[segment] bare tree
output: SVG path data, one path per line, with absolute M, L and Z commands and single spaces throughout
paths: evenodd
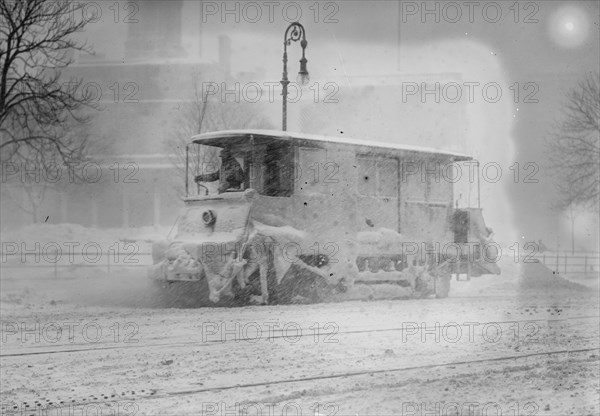
M 60 71 L 70 65 L 74 51 L 92 52 L 86 44 L 75 40 L 71 37 L 81 31 L 94 16 L 87 17 L 81 11 L 84 4 L 63 0 L 1 0 L 0 5 L 0 157 L 4 161 L 52 164 L 56 161 L 69 162 L 83 158 L 87 145 L 85 137 L 67 133 L 72 121 L 82 123 L 90 120 L 83 110 L 94 107 L 91 95 L 80 92 L 81 79 L 62 80 Z
M 567 100 L 564 106 L 562 119 L 550 135 L 548 142 L 548 152 L 551 166 L 557 178 L 557 186 L 560 196 L 555 208 L 564 210 L 576 206 L 598 209 L 600 183 L 600 73 L 589 73 L 578 85 L 567 94 Z
M 46 180 L 42 180 L 42 172 L 38 170 L 36 171 L 30 171 L 27 175 L 23 175 L 21 182 L 19 182 L 17 187 L 13 186 L 15 184 L 9 184 L 2 187 L 2 195 L 10 200 L 19 208 L 30 216 L 33 223 L 40 222 L 40 210 L 45 199 L 49 189 L 54 188 L 55 184 Z M 61 168 L 57 166 L 57 172 Z M 63 173 L 51 173 L 56 175 Z
M 201 87 L 198 83 L 198 77 L 194 79 L 194 99 L 190 102 L 182 104 L 179 118 L 175 122 L 175 128 L 165 143 L 173 164 L 178 173 L 177 178 L 185 180 L 186 174 L 185 168 L 186 164 L 186 147 L 190 142 L 190 138 L 194 135 L 214 131 L 234 129 L 268 129 L 273 127 L 262 114 L 255 103 L 248 103 L 241 101 L 223 101 L 218 99 L 207 99 L 207 95 L 202 95 Z M 216 170 L 218 164 L 217 149 L 207 146 L 197 145 L 189 147 L 190 181 L 196 175 L 214 166 Z M 178 192 L 183 194 L 183 189 L 180 182 L 175 185 Z
M 557 214 L 564 217 L 569 221 L 570 231 L 571 253 L 573 254 L 575 251 L 575 224 L 580 211 L 575 203 L 570 203 L 567 205 L 565 205 L 565 201 L 570 201 L 574 200 L 574 189 L 565 189 L 561 195 L 563 195 L 565 199 L 560 200 L 552 207 Z

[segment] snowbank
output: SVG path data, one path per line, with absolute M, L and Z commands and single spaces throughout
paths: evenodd
M 589 291 L 589 288 L 580 284 L 567 280 L 541 263 L 535 262 L 537 263 L 523 263 L 522 272 L 520 276 L 520 286 L 524 289 L 531 289 L 543 291 L 569 290 L 580 291 Z

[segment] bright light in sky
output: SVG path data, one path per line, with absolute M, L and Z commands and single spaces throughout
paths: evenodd
M 569 48 L 577 47 L 584 43 L 589 34 L 589 24 L 588 17 L 580 8 L 568 5 L 560 8 L 555 11 L 549 21 L 549 25 L 548 29 L 553 41 L 562 47 Z

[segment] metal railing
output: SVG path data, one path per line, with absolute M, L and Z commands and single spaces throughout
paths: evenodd
M 537 253 L 533 255 L 526 255 L 522 256 L 522 262 L 530 262 L 536 260 L 542 263 L 551 270 L 560 274 L 581 275 L 592 275 L 600 273 L 600 254 L 597 252 L 546 252 L 542 253 Z
M 145 268 L 152 265 L 152 252 L 124 252 L 108 251 L 94 254 L 83 252 L 70 252 L 66 254 L 60 254 L 55 252 L 43 253 L 38 252 L 0 253 L 0 270 L 11 269 L 27 270 L 44 269 L 53 269 L 53 278 L 59 278 L 59 271 L 64 270 L 80 268 L 100 268 L 105 270 L 107 274 L 111 274 L 111 269 L 118 268 Z
M 0 270 L 17 269 L 52 269 L 54 278 L 59 278 L 59 271 L 64 270 L 82 268 L 97 268 L 104 269 L 108 275 L 113 268 L 145 268 L 152 265 L 152 255 L 150 251 L 131 252 L 109 251 L 94 255 L 84 252 L 73 252 L 66 254 L 32 252 L 4 253 L 0 252 Z M 542 263 L 551 270 L 560 274 L 581 275 L 592 275 L 600 273 L 600 254 L 596 252 L 546 252 L 520 256 L 520 261 L 524 263 L 538 262 Z

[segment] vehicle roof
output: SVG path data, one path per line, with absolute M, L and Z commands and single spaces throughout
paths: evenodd
M 366 140 L 361 140 L 344 137 L 344 138 L 328 136 L 276 130 L 224 130 L 196 135 L 191 138 L 193 142 L 199 144 L 222 147 L 224 143 L 236 144 L 247 140 L 250 135 L 260 143 L 260 139 L 271 139 L 288 141 L 298 145 L 316 146 L 320 143 L 335 143 L 345 145 L 353 146 L 361 148 L 360 151 L 367 152 L 375 149 L 386 152 L 393 150 L 411 153 L 426 153 L 430 155 L 437 155 L 449 157 L 457 161 L 471 160 L 472 157 L 459 153 L 424 147 Z

